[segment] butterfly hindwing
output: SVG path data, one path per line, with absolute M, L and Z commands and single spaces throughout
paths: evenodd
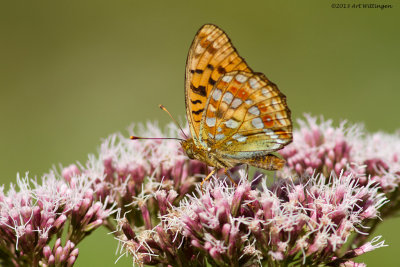
M 192 136 L 196 144 L 200 146 L 199 138 L 200 132 L 200 124 L 205 108 L 206 103 L 212 89 L 224 74 L 236 70 L 242 70 L 250 72 L 252 71 L 238 54 L 225 33 L 215 25 L 206 24 L 199 30 L 194 39 L 189 52 L 186 67 L 185 97 L 186 99 L 186 110 Z
M 243 71 L 233 71 L 222 76 L 212 89 L 203 114 L 200 130 L 200 141 L 207 143 L 209 147 L 212 147 L 225 157 L 235 159 L 246 159 L 258 157 L 279 149 L 292 141 L 292 127 L 289 110 L 286 103 L 286 98 L 278 89 L 275 84 L 269 81 L 263 74 Z

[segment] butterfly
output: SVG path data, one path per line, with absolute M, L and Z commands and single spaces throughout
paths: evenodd
M 206 24 L 200 28 L 195 37 L 189 50 L 186 67 L 185 88 L 186 112 L 192 138 L 181 141 L 183 149 L 189 158 L 199 160 L 214 168 L 203 182 L 216 172 L 216 170 L 223 168 L 226 174 L 228 169 L 240 164 L 246 164 L 268 170 L 277 170 L 283 167 L 286 161 L 271 153 L 280 149 L 292 141 L 292 128 L 291 113 L 286 102 L 286 98 L 270 80 L 263 74 L 252 71 L 243 58 L 239 56 L 225 32 L 213 24 Z
M 225 32 L 213 24 L 206 24 L 200 28 L 193 41 L 189 51 L 186 65 L 185 88 L 186 113 L 192 138 L 180 139 L 183 150 L 190 159 L 197 159 L 214 168 L 202 182 L 200 186 L 219 169 L 224 169 L 225 174 L 234 182 L 227 170 L 241 164 L 246 164 L 268 170 L 277 170 L 283 167 L 286 161 L 271 153 L 282 148 L 292 141 L 292 130 L 291 113 L 286 103 L 286 97 L 278 89 L 276 85 L 266 78 L 264 74 L 252 71 L 243 58 L 239 56 Z M 146 138 L 131 136 L 131 139 L 177 139 L 175 138 Z M 164 110 L 173 118 L 164 107 L 160 106 Z

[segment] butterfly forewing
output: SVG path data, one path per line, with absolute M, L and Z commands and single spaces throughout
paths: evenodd
M 264 155 L 281 148 L 292 140 L 292 128 L 290 116 L 290 111 L 287 106 L 285 96 L 279 91 L 275 85 L 266 78 L 263 74 L 250 72 L 238 71 L 233 71 L 222 76 L 211 90 L 202 118 L 200 130 L 200 141 L 206 143 L 226 157 L 238 159 L 252 158 L 258 155 Z
M 285 161 L 269 153 L 280 149 L 292 141 L 292 125 L 290 115 L 285 96 L 279 91 L 277 87 L 262 74 L 253 72 L 245 62 L 238 54 L 225 33 L 214 25 L 204 25 L 197 33 L 189 51 L 186 67 L 185 96 L 187 117 L 193 139 L 182 144 L 189 157 L 198 159 L 217 168 L 228 168 L 244 163 L 270 170 L 276 170 L 281 168 Z
M 189 123 L 192 136 L 196 144 L 204 146 L 199 140 L 200 130 L 200 124 L 207 100 L 210 96 L 210 92 L 214 87 L 217 81 L 226 73 L 236 70 L 241 70 L 251 72 L 251 70 L 244 61 L 238 54 L 225 33 L 216 26 L 207 24 L 202 27 L 197 33 L 189 51 L 186 67 L 186 81 L 185 85 L 186 105 L 187 116 Z

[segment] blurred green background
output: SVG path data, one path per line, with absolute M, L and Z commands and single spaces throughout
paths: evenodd
M 217 24 L 228 33 L 239 52 L 253 69 L 265 73 L 286 94 L 294 119 L 307 112 L 336 120 L 347 119 L 352 122 L 364 122 L 369 131 L 383 130 L 391 132 L 399 128 L 400 68 L 400 8 L 398 0 L 383 1 L 395 7 L 391 9 L 332 9 L 331 0 L 219 1 L 130 1 L 126 0 L 66 1 L 2 1 L 0 5 L 0 154 L 1 183 L 7 184 L 15 179 L 17 172 L 39 176 L 50 169 L 53 164 L 61 163 L 65 165 L 78 161 L 85 162 L 88 153 L 95 153 L 102 138 L 116 131 L 123 131 L 130 123 L 156 119 L 163 125 L 170 121 L 166 114 L 158 109 L 157 105 L 162 103 L 177 117 L 184 119 L 185 112 L 183 87 L 185 62 L 189 46 L 198 28 L 205 23 Z M 116 259 L 116 242 L 103 228 L 79 244 L 80 252 L 77 266 L 111 266 Z M 399 218 L 384 222 L 374 235 L 382 235 L 390 246 L 372 252 L 362 257 L 369 265 L 398 266 L 396 255 L 400 241 Z M 131 266 L 131 260 L 123 258 L 116 266 Z M 364 3 L 360 0 L 346 1 L 339 3 Z M 380 4 L 380 0 L 366 1 Z

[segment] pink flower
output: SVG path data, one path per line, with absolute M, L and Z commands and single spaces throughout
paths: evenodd
M 58 238 L 55 243 L 52 250 L 49 245 L 43 248 L 43 252 L 44 258 L 42 262 L 41 261 L 42 266 L 50 267 L 61 266 L 70 267 L 68 266 L 73 266 L 78 256 L 79 252 L 78 248 L 75 248 L 75 244 L 73 242 L 67 241 L 64 247 L 61 246 L 61 240 L 62 239 Z
M 305 120 L 298 120 L 301 129 L 295 129 L 293 133 L 293 142 L 280 151 L 282 155 L 287 161 L 288 168 L 301 176 L 302 174 L 310 175 L 314 173 L 322 173 L 328 177 L 332 171 L 338 176 L 342 170 L 356 174 L 360 183 L 367 184 L 370 178 L 381 185 L 383 191 L 387 193 L 394 191 L 399 186 L 400 180 L 400 135 L 396 134 L 392 135 L 383 133 L 370 134 L 365 132 L 364 128 L 360 124 L 349 125 L 343 121 L 338 127 L 334 127 L 332 121 L 320 119 L 319 124 L 316 118 L 309 115 L 305 115 Z
M 155 232 L 140 240 L 124 219 L 125 238 L 122 245 L 128 249 L 134 244 L 135 250 L 129 250 L 135 259 L 144 264 L 155 264 L 168 260 L 169 264 L 176 265 L 180 262 L 188 262 L 186 266 L 192 266 L 188 257 L 194 254 L 202 263 L 205 259 L 213 265 L 220 266 L 235 264 L 242 266 L 270 262 L 284 262 L 289 259 L 298 259 L 299 263 L 327 264 L 339 259 L 337 254 L 352 233 L 356 232 L 361 224 L 368 219 L 376 218 L 379 213 L 377 209 L 386 202 L 386 198 L 378 193 L 378 187 L 371 185 L 359 186 L 351 175 L 332 176 L 328 179 L 322 176 L 313 176 L 304 184 L 294 184 L 288 181 L 267 187 L 265 179 L 262 183 L 262 189 L 251 189 L 251 183 L 247 180 L 245 172 L 241 172 L 241 177 L 238 187 L 232 187 L 222 180 L 214 179 L 204 187 L 205 192 L 202 196 L 199 186 L 196 195 L 186 197 L 177 207 L 171 206 L 172 211 L 163 215 L 161 223 L 155 227 Z M 374 212 L 364 212 L 373 208 Z M 151 253 L 154 257 L 145 257 Z M 282 190 L 272 189 L 278 187 Z
M 17 176 L 17 183 L 19 191 L 12 185 L 9 191 L 4 195 L 3 189 L 0 194 L 0 234 L 3 244 L 0 249 L 8 255 L 14 256 L 2 260 L 16 266 L 36 266 L 42 260 L 47 261 L 48 266 L 72 266 L 77 256 L 77 249 L 74 253 L 70 251 L 82 238 L 101 225 L 114 210 L 105 208 L 101 203 L 93 203 L 93 191 L 88 177 L 76 174 L 69 175 L 68 182 L 60 178 L 56 172 L 52 171 L 48 174 L 43 175 L 41 183 L 31 180 L 27 174 L 23 177 Z M 55 254 L 44 259 L 47 245 L 55 235 L 61 235 L 68 220 L 69 230 L 67 236 L 66 248 L 59 247 L 52 250 Z M 68 256 L 69 251 L 73 254 Z

